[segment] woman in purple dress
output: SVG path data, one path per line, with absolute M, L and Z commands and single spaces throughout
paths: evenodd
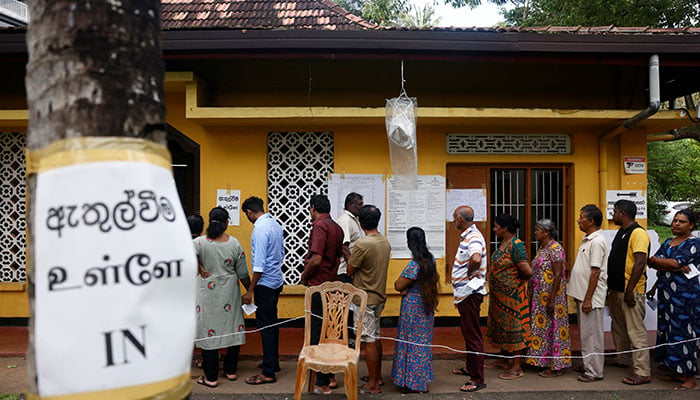
M 412 254 L 413 260 L 408 263 L 395 283 L 395 289 L 403 294 L 397 332 L 397 343 L 395 344 L 392 371 L 392 381 L 404 392 L 427 392 L 429 383 L 433 381 L 432 351 L 431 347 L 433 335 L 434 314 L 438 301 L 438 277 L 434 257 L 427 248 L 425 234 L 421 228 L 413 227 L 407 231 L 408 247 Z

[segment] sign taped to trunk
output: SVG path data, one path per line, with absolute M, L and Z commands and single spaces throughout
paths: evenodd
M 77 164 L 38 169 L 34 231 L 35 278 L 34 337 L 39 397 L 44 398 L 141 398 L 166 392 L 188 394 L 191 384 L 189 371 L 195 328 L 195 293 L 196 259 L 185 217 L 167 161 L 158 163 L 144 160 L 121 161 L 97 155 L 103 150 L 82 150 L 86 155 Z

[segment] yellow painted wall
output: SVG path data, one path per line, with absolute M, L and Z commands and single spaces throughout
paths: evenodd
M 267 200 L 267 134 L 273 131 L 330 131 L 334 133 L 335 173 L 392 173 L 384 125 L 305 125 L 204 127 L 183 119 L 184 99 L 181 95 L 168 99 L 168 122 L 201 145 L 201 212 L 205 215 L 215 204 L 216 189 L 240 189 L 242 199 L 255 195 Z M 575 240 L 567 251 L 571 256 L 576 249 L 574 245 L 580 242 L 582 235 L 576 228 L 575 222 L 581 205 L 598 202 L 598 137 L 602 132 L 590 130 L 554 129 L 534 126 L 488 127 L 423 126 L 418 122 L 418 173 L 424 175 L 436 174 L 445 176 L 447 163 L 517 163 L 521 164 L 554 163 L 573 164 L 574 204 L 570 206 L 569 225 Z M 571 133 L 573 153 L 568 155 L 448 155 L 445 149 L 445 136 L 447 132 L 464 133 L 563 133 Z M 647 155 L 643 134 L 633 138 L 615 138 L 609 146 L 610 184 L 614 189 L 624 180 L 626 187 L 632 188 L 620 174 L 621 154 L 619 140 L 625 141 L 625 155 Z M 301 316 L 303 312 L 303 286 L 287 286 L 283 293 L 279 316 L 286 318 Z M 391 260 L 386 293 L 390 294 L 384 315 L 399 315 L 400 298 L 393 289 L 393 283 L 408 260 Z M 229 228 L 228 233 L 238 238 L 249 257 L 252 226 L 241 214 L 241 226 Z M 451 287 L 443 284 L 438 316 L 457 316 L 456 310 L 452 305 Z M 438 259 L 438 271 L 444 271 L 445 258 Z M 635 176 L 633 181 L 637 183 L 646 176 Z
M 267 134 L 272 131 L 330 131 L 334 133 L 335 147 L 335 171 L 339 173 L 392 173 L 384 124 L 368 125 L 294 125 L 286 124 L 263 126 L 203 126 L 185 118 L 185 96 L 183 91 L 167 92 L 168 122 L 200 145 L 201 175 L 201 211 L 204 216 L 215 204 L 216 189 L 240 189 L 242 198 L 255 195 L 267 200 Z M 559 128 L 550 122 L 545 126 L 454 126 L 423 125 L 418 121 L 418 173 L 424 175 L 437 174 L 445 176 L 447 163 L 571 163 L 574 200 L 570 207 L 569 224 L 574 240 L 566 250 L 571 259 L 582 236 L 575 224 L 580 207 L 589 203 L 597 204 L 599 199 L 598 174 L 598 136 L 603 133 L 593 129 Z M 573 154 L 565 155 L 448 155 L 445 150 L 445 135 L 449 133 L 571 133 Z M 626 132 L 611 140 L 608 147 L 609 175 L 609 189 L 646 189 L 646 175 L 625 175 L 622 166 L 622 156 L 646 156 L 645 131 L 632 133 Z M 0 286 L 0 317 L 29 316 L 26 290 L 10 289 Z M 301 316 L 303 312 L 303 286 L 285 287 L 281 300 L 280 317 L 287 318 Z M 400 298 L 393 291 L 393 283 L 408 260 L 391 260 L 387 291 L 390 295 L 384 315 L 398 315 Z M 242 214 L 240 226 L 229 228 L 228 233 L 238 238 L 249 257 L 252 226 Z M 437 316 L 456 316 L 456 311 L 452 305 L 451 286 L 443 285 Z M 438 259 L 438 271 L 445 271 L 445 259 Z

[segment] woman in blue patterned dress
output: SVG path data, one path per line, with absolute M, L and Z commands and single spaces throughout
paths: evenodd
M 434 312 L 437 306 L 438 278 L 434 257 L 427 248 L 425 236 L 425 232 L 420 228 L 412 227 L 407 232 L 408 247 L 412 254 L 413 260 L 405 267 L 400 276 L 395 282 L 395 289 L 403 294 L 397 332 L 397 341 L 394 348 L 394 356 L 392 370 L 392 381 L 404 392 L 427 392 L 429 383 L 433 381 L 432 351 L 431 347 L 433 336 Z M 426 346 L 421 346 L 409 343 L 416 343 Z
M 700 337 L 700 284 L 697 276 L 689 280 L 684 273 L 690 271 L 689 264 L 700 265 L 700 240 L 691 235 L 696 222 L 694 213 L 689 208 L 678 212 L 674 217 L 671 228 L 674 238 L 667 239 L 648 263 L 650 267 L 657 270 L 658 312 L 657 345 L 684 341 Z M 698 341 L 692 341 L 673 345 L 659 347 L 654 350 L 654 360 L 662 362 L 672 373 L 660 376 L 660 379 L 681 382 L 675 390 L 694 390 L 698 388 L 695 376 L 697 372 Z

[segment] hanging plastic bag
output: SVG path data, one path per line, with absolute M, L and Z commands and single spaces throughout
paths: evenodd
M 416 121 L 415 112 L 417 105 L 417 99 L 408 97 L 404 90 L 399 97 L 386 100 L 386 113 L 385 122 L 389 146 L 391 163 L 393 172 L 398 188 L 403 189 L 417 189 L 417 153 L 416 130 Z

